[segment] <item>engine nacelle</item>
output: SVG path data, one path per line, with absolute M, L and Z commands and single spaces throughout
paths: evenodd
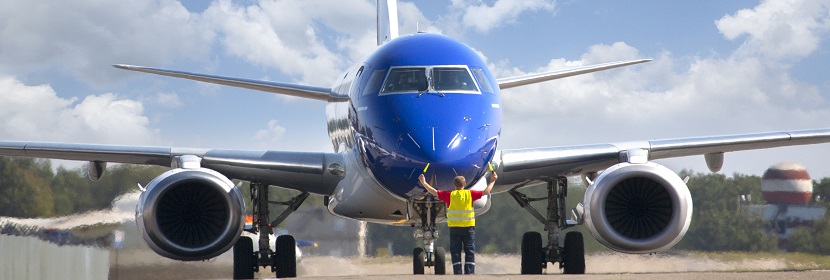
M 612 166 L 601 173 L 586 190 L 584 201 L 585 210 L 584 217 L 590 232 L 600 243 L 613 250 L 628 253 L 651 253 L 665 250 L 672 247 L 682 239 L 689 227 L 692 215 L 692 199 L 686 184 L 674 172 L 659 164 L 650 162 L 641 164 L 622 163 Z
M 209 259 L 219 255 L 231 248 L 239 237 L 244 226 L 243 212 L 245 208 L 241 193 L 227 177 L 213 170 L 204 168 L 194 169 L 183 169 L 179 168 L 165 172 L 150 182 L 145 191 L 141 193 L 136 209 L 136 223 L 146 242 L 152 250 L 160 255 L 177 260 L 188 261 Z

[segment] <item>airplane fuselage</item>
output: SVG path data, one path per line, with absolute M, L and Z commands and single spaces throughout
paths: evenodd
M 422 172 L 438 190 L 451 190 L 453 178 L 460 175 L 467 179 L 467 188 L 484 187 L 483 175 L 489 170 L 488 164 L 494 155 L 501 130 L 502 113 L 498 85 L 483 59 L 470 47 L 446 36 L 434 34 L 414 34 L 397 38 L 380 46 L 363 62 L 351 68 L 336 84 L 334 89 L 339 96 L 348 96 L 348 101 L 332 101 L 327 104 L 328 129 L 335 151 L 346 155 L 347 161 L 346 175 L 329 202 L 329 210 L 334 214 L 359 219 L 390 223 L 405 221 L 406 200 L 421 198 L 426 192 L 418 183 L 417 178 Z M 360 207 L 370 202 L 375 208 Z

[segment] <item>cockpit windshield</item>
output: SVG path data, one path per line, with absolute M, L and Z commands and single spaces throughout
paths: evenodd
M 466 68 L 445 68 L 432 68 L 433 87 L 435 91 L 477 91 L 476 86 Z
M 455 93 L 476 94 L 480 93 L 479 89 L 468 68 L 463 66 L 434 66 L 412 67 L 397 67 L 390 69 L 382 88 L 380 95 L 404 93 L 438 93 L 442 95 L 446 93 Z
M 426 79 L 425 68 L 392 68 L 380 93 L 403 92 L 417 92 L 426 91 L 428 88 L 428 84 Z

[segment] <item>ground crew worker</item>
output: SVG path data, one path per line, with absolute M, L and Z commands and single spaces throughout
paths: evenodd
M 475 215 L 472 203 L 483 196 L 489 194 L 495 182 L 498 177 L 495 172 L 492 172 L 489 183 L 485 190 L 481 191 L 471 190 L 465 190 L 466 181 L 463 176 L 455 176 L 454 183 L 455 190 L 451 191 L 436 190 L 425 181 L 425 177 L 422 173 L 419 177 L 420 184 L 431 194 L 436 196 L 447 204 L 447 223 L 450 230 L 450 246 L 451 258 L 454 274 L 462 274 L 461 251 L 463 246 L 465 257 L 464 270 L 464 274 L 474 274 L 475 266 Z

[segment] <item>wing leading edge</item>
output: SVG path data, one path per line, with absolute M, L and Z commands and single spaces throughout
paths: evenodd
M 825 143 L 830 142 L 830 129 L 787 131 L 748 134 L 669 139 L 572 146 L 501 150 L 494 160 L 500 160 L 497 164 L 501 176 L 493 191 L 500 192 L 553 177 L 577 175 L 600 171 L 613 165 L 625 161 L 627 152 L 637 150 L 646 151 L 648 160 L 662 159 L 695 155 L 704 155 L 711 170 L 718 171 L 723 161 L 723 154 L 729 152 L 789 146 Z
M 333 101 L 346 99 L 349 97 L 339 97 L 329 88 L 302 85 L 236 78 L 223 76 L 218 76 L 178 71 L 139 66 L 121 64 L 117 64 L 112 66 L 121 69 L 179 78 L 229 86 L 249 89 L 293 96 L 324 101 Z
M 546 72 L 506 78 L 502 78 L 497 80 L 500 89 L 506 89 L 531 84 L 558 79 L 584 74 L 616 68 L 631 65 L 648 62 L 653 59 L 639 59 L 637 60 L 630 60 L 591 65 L 556 71 Z
M 0 141 L 0 156 L 19 156 L 97 162 L 107 162 L 167 166 L 176 168 L 184 166 L 184 158 L 194 156 L 200 159 L 200 167 L 209 168 L 221 173 L 229 178 L 259 182 L 281 187 L 323 195 L 332 194 L 344 171 L 343 157 L 339 154 L 331 153 L 270 151 L 222 150 L 145 146 L 130 146 L 36 142 Z

